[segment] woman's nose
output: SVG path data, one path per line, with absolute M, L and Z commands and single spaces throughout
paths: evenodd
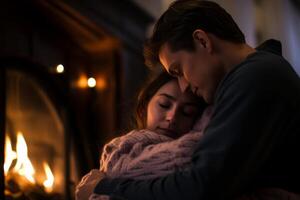
M 166 120 L 170 122 L 168 123 L 174 123 L 172 122 L 176 121 L 176 119 L 177 113 L 176 115 L 177 111 L 177 107 L 175 105 L 173 108 L 169 110 L 166 114 Z

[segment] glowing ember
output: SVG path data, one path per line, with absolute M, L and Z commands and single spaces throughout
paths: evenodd
M 46 175 L 47 179 L 43 182 L 43 184 L 45 188 L 46 192 L 51 192 L 53 190 L 54 178 L 54 177 L 50 168 L 48 164 L 44 162 L 43 165 Z

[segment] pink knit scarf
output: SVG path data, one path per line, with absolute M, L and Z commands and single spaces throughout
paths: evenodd
M 103 152 L 101 157 L 100 166 L 101 164 L 100 171 L 105 172 L 106 176 L 112 178 L 120 178 L 147 179 L 164 176 L 173 172 L 176 170 L 185 170 L 191 163 L 192 155 L 197 145 L 203 134 L 203 132 L 209 121 L 212 111 L 211 113 L 212 108 L 208 107 L 204 112 L 200 120 L 196 124 L 193 130 L 177 139 L 173 139 L 169 137 L 147 130 L 134 130 L 123 136 L 114 139 L 104 146 Z

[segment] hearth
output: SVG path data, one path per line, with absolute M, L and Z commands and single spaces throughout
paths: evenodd
M 1 106 L 1 113 L 4 113 L 1 124 L 3 124 L 1 132 L 5 133 L 1 138 L 5 140 L 4 151 L 4 180 L 5 186 L 4 191 L 5 199 L 50 199 L 48 200 L 70 199 L 70 192 L 73 187 L 70 180 L 70 159 L 73 153 L 70 147 L 68 130 L 70 130 L 68 119 L 66 114 L 67 110 L 64 104 L 64 97 L 58 91 L 53 80 L 49 74 L 45 73 L 37 66 L 33 63 L 28 61 L 17 59 L 7 59 L 1 63 L 2 77 L 4 87 L 2 87 L 1 94 L 5 103 Z

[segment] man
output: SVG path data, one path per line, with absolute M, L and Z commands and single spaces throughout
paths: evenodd
M 276 188 L 281 191 L 300 193 L 299 181 L 300 177 L 300 166 L 297 160 L 300 154 L 300 94 L 300 79 L 288 63 L 282 57 L 269 52 L 256 50 L 246 44 L 244 36 L 230 15 L 216 3 L 204 1 L 190 0 L 184 0 L 173 3 L 157 22 L 153 35 L 146 46 L 146 60 L 149 65 L 162 64 L 166 71 L 178 78 L 182 90 L 190 90 L 197 95 L 204 98 L 207 103 L 215 105 L 212 118 L 196 151 L 193 156 L 193 164 L 190 170 L 182 172 L 177 172 L 168 176 L 156 179 L 143 181 L 136 181 L 125 179 L 103 179 L 95 188 L 94 193 L 123 197 L 130 200 L 143 199 L 190 199 L 234 199 L 249 194 L 253 194 L 257 189 Z

